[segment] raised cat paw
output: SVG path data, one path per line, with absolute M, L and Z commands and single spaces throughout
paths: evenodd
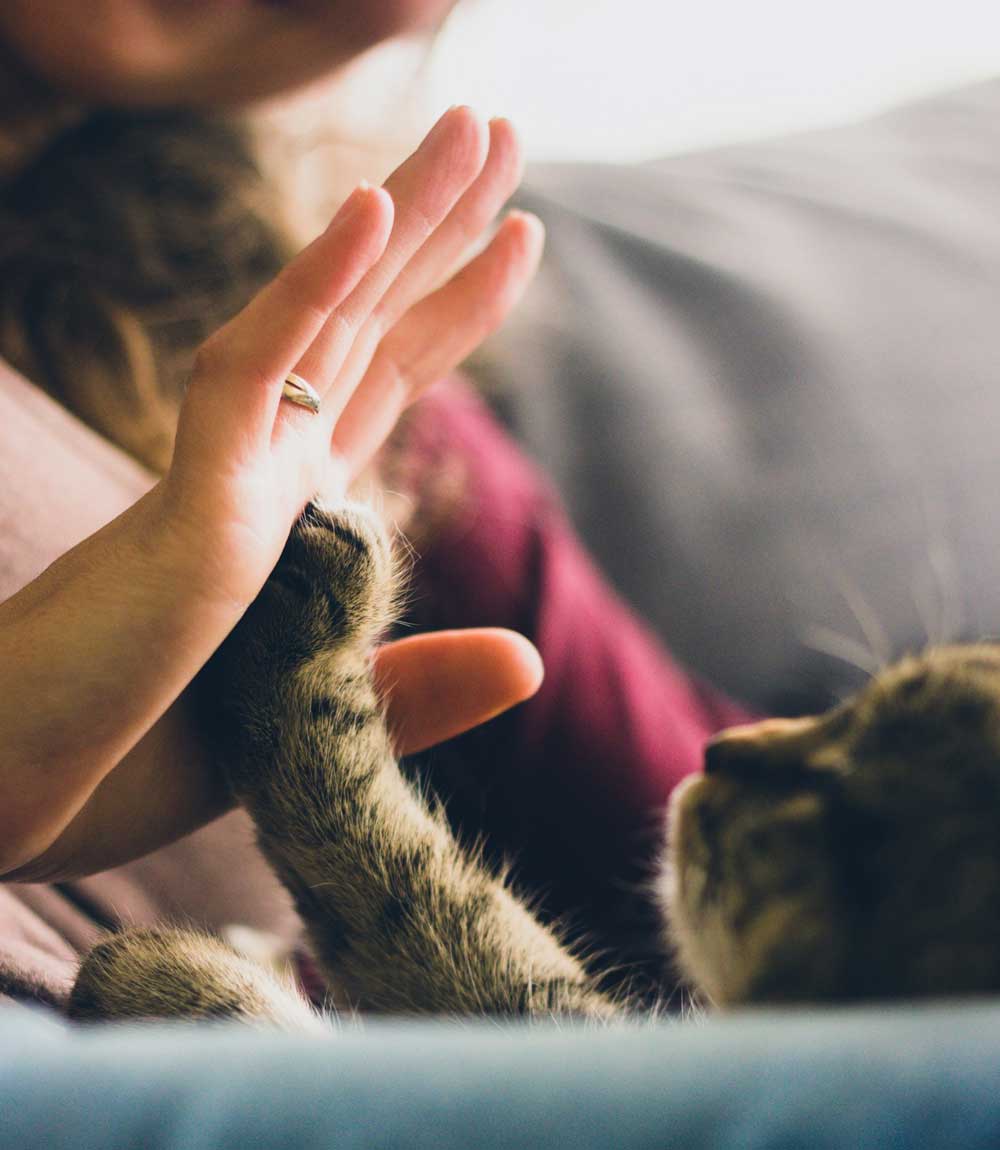
M 235 703 L 240 710 L 267 700 L 287 676 L 321 654 L 366 657 L 372 644 L 393 619 L 397 572 L 387 531 L 374 512 L 360 504 L 345 504 L 331 511 L 311 502 L 294 525 L 278 563 L 257 599 L 206 669 L 202 696 L 225 707 Z
M 267 778 L 276 760 L 284 761 L 291 741 L 330 735 L 333 712 L 349 717 L 363 714 L 380 718 L 382 712 L 371 684 L 368 657 L 373 643 L 393 619 L 396 568 L 387 532 L 374 511 L 351 503 L 331 510 L 310 503 L 293 528 L 277 566 L 256 601 L 202 673 L 198 689 L 204 729 L 213 738 L 235 793 L 246 801 L 248 789 L 257 790 Z M 314 726 L 316 717 L 326 717 L 320 729 Z
M 289 611 L 296 616 L 293 628 L 299 640 L 324 649 L 347 643 L 369 645 L 392 621 L 394 606 L 395 569 L 391 546 L 385 527 L 373 511 L 363 505 L 347 503 L 331 510 L 310 502 L 292 530 L 285 549 L 261 596 L 261 602 L 288 622 Z

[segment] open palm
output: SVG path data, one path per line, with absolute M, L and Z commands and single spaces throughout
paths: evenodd
M 294 518 L 313 494 L 342 492 L 374 453 L 408 402 L 456 365 L 503 319 L 533 274 L 542 246 L 542 228 L 535 218 L 512 212 L 485 249 L 449 279 L 461 255 L 483 234 L 519 180 L 521 163 L 516 138 L 508 121 L 496 120 L 486 129 L 468 108 L 446 112 L 411 158 L 379 188 L 359 186 L 328 228 L 236 317 L 202 346 L 182 412 L 174 460 L 163 486 L 173 520 L 191 534 L 187 544 L 213 574 L 212 587 L 231 601 L 250 602 L 275 564 Z M 309 380 L 323 398 L 319 415 L 281 400 L 282 383 L 291 370 Z

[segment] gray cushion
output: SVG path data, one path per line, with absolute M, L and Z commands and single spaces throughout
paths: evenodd
M 994 509 L 1000 487 L 1000 90 L 999 80 L 910 106 L 863 124 L 637 166 L 553 166 L 533 169 L 523 201 L 548 225 L 548 255 L 539 288 L 482 368 L 504 418 L 556 478 L 578 527 L 613 581 L 683 660 L 758 708 L 790 710 L 823 706 L 859 681 L 852 663 L 941 639 L 1000 632 L 1000 541 Z

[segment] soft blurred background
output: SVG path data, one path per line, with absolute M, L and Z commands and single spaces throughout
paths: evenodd
M 467 0 L 456 9 L 432 61 L 432 80 L 439 105 L 464 100 L 489 111 L 501 109 L 520 124 L 530 153 L 536 157 L 634 159 L 855 117 L 921 93 L 1000 73 L 1000 5 L 994 0 L 842 0 L 830 4 L 795 0 L 521 0 Z
M 360 59 L 336 80 L 275 111 L 307 147 L 282 161 L 298 194 L 317 200 L 302 238 L 318 228 L 359 177 L 379 180 L 413 147 L 436 116 L 452 103 L 470 103 L 486 115 L 505 114 L 516 122 L 530 160 L 634 161 L 857 119 L 913 98 L 1000 75 L 1000 4 L 993 0 L 840 0 L 835 4 L 805 4 L 795 0 L 705 0 L 683 4 L 662 0 L 461 0 L 433 41 L 391 43 Z
M 384 46 L 314 95 L 313 116 L 291 107 L 297 140 L 278 170 L 315 203 L 309 239 L 357 178 L 381 179 L 445 107 L 459 101 L 514 118 L 532 162 L 520 202 L 542 216 L 549 236 L 542 269 L 522 309 L 467 367 L 521 443 L 550 475 L 604 573 L 686 664 L 764 712 L 793 713 L 824 707 L 859 686 L 875 652 L 919 649 L 930 635 L 955 639 L 998 632 L 1000 577 L 996 536 L 997 302 L 1000 290 L 1000 1 L 991 0 L 845 0 L 813 6 L 798 0 L 699 0 L 462 0 L 432 41 Z M 728 144 L 748 145 L 735 156 L 710 150 Z M 541 161 L 601 161 L 572 169 Z M 664 162 L 641 169 L 628 162 L 656 157 Z
M 501 111 L 518 122 L 531 158 L 630 160 L 842 121 L 909 98 L 1000 73 L 1000 5 L 994 0 L 849 0 L 823 4 L 786 0 L 700 0 L 696 3 L 673 3 L 668 0 L 464 0 L 456 9 L 431 52 L 404 46 L 367 62 L 359 69 L 371 98 L 364 109 L 351 101 L 364 129 L 397 99 L 422 122 L 453 102 L 468 102 L 490 114 Z

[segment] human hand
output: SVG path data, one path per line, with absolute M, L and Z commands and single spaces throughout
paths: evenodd
M 201 349 L 181 415 L 173 464 L 162 485 L 162 506 L 167 522 L 192 560 L 192 583 L 212 595 L 245 605 L 256 595 L 276 561 L 292 523 L 307 500 L 317 492 L 336 497 L 372 456 L 407 403 L 457 364 L 506 316 L 533 274 L 541 252 L 542 228 L 535 218 L 513 212 L 481 253 L 449 280 L 457 259 L 483 234 L 520 179 L 521 161 L 516 137 L 508 121 L 494 120 L 487 131 L 467 107 L 446 112 L 413 156 L 378 189 L 363 185 L 351 196 L 331 224 L 281 275 Z M 309 380 L 323 398 L 319 415 L 281 401 L 282 383 L 291 370 Z
M 174 462 L 166 478 L 101 530 L 78 543 L 0 608 L 0 727 L 5 736 L 0 766 L 0 874 L 37 880 L 92 872 L 155 849 L 219 814 L 227 801 L 189 723 L 183 691 L 263 584 L 301 507 L 335 470 L 341 486 L 360 469 L 419 390 L 447 371 L 501 321 L 531 277 L 541 246 L 541 226 L 529 216 L 509 216 L 487 247 L 451 280 L 446 277 L 470 241 L 481 234 L 519 178 L 520 161 L 515 135 L 506 121 L 494 121 L 487 132 L 465 108 L 447 113 L 416 154 L 391 177 L 384 190 L 362 188 L 317 241 L 207 345 L 200 357 L 182 414 Z M 529 643 L 507 632 L 475 631 L 414 638 L 379 650 L 375 665 L 400 750 L 414 751 L 484 720 L 533 693 L 540 679 L 540 664 Z M 298 370 L 324 394 L 320 417 L 279 401 L 287 371 Z

